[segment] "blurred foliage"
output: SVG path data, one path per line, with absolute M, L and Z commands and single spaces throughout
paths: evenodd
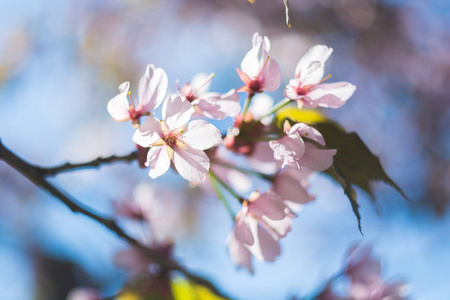
M 203 286 L 196 284 L 192 283 L 187 280 L 179 278 L 175 278 L 171 284 L 173 294 L 175 300 L 224 300 L 225 298 L 220 297 L 216 295 L 207 288 Z

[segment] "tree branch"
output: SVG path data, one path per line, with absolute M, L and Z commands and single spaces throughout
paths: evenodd
M 104 159 L 100 158 L 88 163 L 76 165 L 67 164 L 54 168 L 49 168 L 46 170 L 58 170 L 47 173 L 42 171 L 47 169 L 40 168 L 32 165 L 20 158 L 4 146 L 0 139 L 0 159 L 4 161 L 13 168 L 37 186 L 47 191 L 62 202 L 74 213 L 80 213 L 96 221 L 115 233 L 121 238 L 125 240 L 132 246 L 136 247 L 152 261 L 156 262 L 161 268 L 167 271 L 177 271 L 181 273 L 193 282 L 205 286 L 218 295 L 226 298 L 209 280 L 194 274 L 173 260 L 169 259 L 156 250 L 145 246 L 138 241 L 127 234 L 123 230 L 114 220 L 103 217 L 96 213 L 90 211 L 82 206 L 74 199 L 50 183 L 45 179 L 45 175 L 53 175 L 59 172 L 80 167 L 95 167 L 107 161 L 126 161 L 127 157 L 131 162 L 136 154 L 134 152 L 128 156 L 120 157 L 112 156 Z
M 103 164 L 122 161 L 123 162 L 132 162 L 138 158 L 138 153 L 135 151 L 127 155 L 123 156 L 117 156 L 115 155 L 103 158 L 99 157 L 91 161 L 83 163 L 73 164 L 68 162 L 64 164 L 55 167 L 39 168 L 39 172 L 44 176 L 54 176 L 60 173 L 77 169 L 82 169 L 87 168 L 98 167 Z

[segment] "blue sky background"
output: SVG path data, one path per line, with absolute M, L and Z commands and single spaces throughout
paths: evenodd
M 355 54 L 364 54 L 365 47 L 355 51 L 357 33 L 344 35 L 339 31 L 306 31 L 290 29 L 275 22 L 275 26 L 247 8 L 247 1 L 215 10 L 201 1 L 160 2 L 156 1 L 19 1 L 0 0 L 0 121 L 0 137 L 5 145 L 30 162 L 44 166 L 56 165 L 68 161 L 79 162 L 113 154 L 124 155 L 135 149 L 131 139 L 134 129 L 128 124 L 114 123 L 106 111 L 107 101 L 117 94 L 117 85 L 130 80 L 132 92 L 136 96 L 138 81 L 148 63 L 164 68 L 169 76 L 169 89 L 175 91 L 177 78 L 182 85 L 199 72 L 216 73 L 210 89 L 224 93 L 241 85 L 235 69 L 251 46 L 251 35 L 257 31 L 271 38 L 273 57 L 279 61 L 283 77 L 282 87 L 292 77 L 296 62 L 311 45 L 322 42 L 335 49 L 325 70 L 333 75 L 333 81 L 350 81 L 359 89 L 343 108 L 325 112 L 350 131 L 356 131 L 374 154 L 378 155 L 388 174 L 400 185 L 411 200 L 405 201 L 388 186 L 376 183 L 376 194 L 381 213 L 377 214 L 366 194 L 359 192 L 364 237 L 360 234 L 349 204 L 341 188 L 322 174 L 311 183 L 311 191 L 318 199 L 305 207 L 294 222 L 292 232 L 281 242 L 282 254 L 275 263 L 255 264 L 255 276 L 236 269 L 228 257 L 225 241 L 232 227 L 231 219 L 216 198 L 182 199 L 177 211 L 186 226 L 172 228 L 176 243 L 175 256 L 181 263 L 210 279 L 229 295 L 238 299 L 286 299 L 290 296 L 309 294 L 340 268 L 347 248 L 356 241 L 370 242 L 382 262 L 384 278 L 409 282 L 413 299 L 447 299 L 450 294 L 448 283 L 450 276 L 450 218 L 445 208 L 439 217 L 424 201 L 429 190 L 430 158 L 423 155 L 426 148 L 433 147 L 444 166 L 448 166 L 450 149 L 448 99 L 442 103 L 434 134 L 439 143 L 430 145 L 426 122 L 410 113 L 422 109 L 420 99 L 409 85 L 393 90 L 392 85 L 406 78 L 444 93 L 444 84 L 438 84 L 450 59 L 443 49 L 449 44 L 448 32 L 450 5 L 444 1 L 380 1 L 381 4 L 398 9 L 403 28 L 415 47 L 426 57 L 441 54 L 442 70 L 432 65 L 395 73 L 372 72 Z M 0 163 L 0 298 L 8 300 L 33 299 L 40 277 L 33 256 L 35 251 L 76 264 L 106 293 L 113 293 L 125 280 L 126 274 L 114 266 L 112 257 L 125 244 L 104 228 L 83 216 L 75 215 L 56 200 L 33 186 L 13 170 Z M 112 213 L 111 201 L 130 196 L 138 183 L 177 187 L 181 195 L 186 183 L 171 172 L 154 181 L 134 163 L 130 165 L 118 163 L 98 169 L 60 175 L 52 181 L 88 206 L 106 214 Z M 280 22 L 284 21 L 282 0 L 272 6 L 279 11 Z M 224 131 L 233 121 L 229 119 L 216 124 Z M 283 98 L 281 89 L 271 95 L 277 101 Z M 398 53 L 379 53 L 398 61 Z M 301 4 L 292 4 L 294 13 L 301 10 Z M 448 182 L 450 171 L 438 179 Z M 327 1 L 320 1 L 321 5 L 328 7 Z

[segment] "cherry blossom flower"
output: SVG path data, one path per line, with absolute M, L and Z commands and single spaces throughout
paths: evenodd
M 191 102 L 197 114 L 214 119 L 223 119 L 228 116 L 233 117 L 239 113 L 240 109 L 239 97 L 234 88 L 225 94 L 222 94 L 214 92 L 208 92 L 211 79 L 214 77 L 214 74 L 208 75 L 204 73 L 200 73 L 195 75 L 191 82 L 187 84 L 182 88 L 179 91 L 183 98 Z
M 146 165 L 151 167 L 149 174 L 151 178 L 155 178 L 163 174 L 169 169 L 171 160 L 180 175 L 187 180 L 193 182 L 202 182 L 205 178 L 210 166 L 210 160 L 203 150 L 216 146 L 222 143 L 220 131 L 213 125 L 203 120 L 197 120 L 193 121 L 188 124 L 189 119 L 195 111 L 189 101 L 184 101 L 178 96 L 169 96 L 163 106 L 163 122 L 150 115 L 146 120 L 136 131 L 133 137 L 133 141 L 137 144 L 143 147 L 151 147 L 148 153 Z
M 294 215 L 286 213 L 287 208 L 283 201 L 270 191 L 260 194 L 256 192 L 252 193 L 249 200 L 244 201 L 242 208 L 236 217 L 235 226 L 232 234 L 228 241 L 230 256 L 235 263 L 240 266 L 245 266 L 252 274 L 253 270 L 249 253 L 261 262 L 266 261 L 273 261 L 281 252 L 278 240 L 286 235 L 291 229 L 291 219 Z
M 385 282 L 381 275 L 381 266 L 380 262 L 372 257 L 371 253 L 372 249 L 369 245 L 356 245 L 351 248 L 348 255 L 348 259 L 345 274 L 351 278 L 351 284 L 348 299 L 357 300 L 363 300 L 367 299 L 376 300 L 392 300 L 390 299 L 400 300 L 407 299 L 408 290 L 406 284 L 401 282 L 389 283 Z
M 140 80 L 138 94 L 140 99 L 133 102 L 130 91 L 129 93 L 130 82 L 123 82 L 119 87 L 119 94 L 108 102 L 107 109 L 113 119 L 120 122 L 131 121 L 135 128 L 139 127 L 140 117 L 151 114 L 151 111 L 159 106 L 162 102 L 165 96 L 168 84 L 167 76 L 164 70 L 160 68 L 156 68 L 151 64 L 147 66 L 144 76 Z
M 274 153 L 274 158 L 283 162 L 282 167 L 290 166 L 301 170 L 301 165 L 315 171 L 322 171 L 330 167 L 333 161 L 333 157 L 336 153 L 336 149 L 319 149 L 310 143 L 305 143 L 303 139 L 305 137 L 318 143 L 321 145 L 325 146 L 325 141 L 319 131 L 303 123 L 298 123 L 291 127 L 287 121 L 285 124 L 285 128 L 286 135 L 279 139 L 268 142 Z
M 270 42 L 267 37 L 263 38 L 256 33 L 255 33 L 252 40 L 253 47 L 245 56 L 241 63 L 241 69 L 237 69 L 239 76 L 245 85 L 236 91 L 241 92 L 260 93 L 264 91 L 272 92 L 277 90 L 281 83 L 281 72 L 278 64 L 274 59 L 269 56 L 268 52 L 270 49 Z
M 330 77 L 323 78 L 324 74 L 324 64 L 331 54 L 333 49 L 323 45 L 317 45 L 310 48 L 305 55 L 301 58 L 296 67 L 294 79 L 290 80 L 289 84 L 285 87 L 284 96 L 292 100 L 296 100 L 299 108 L 305 107 L 312 108 L 319 106 L 323 107 L 336 108 L 343 106 L 347 100 L 351 97 L 356 89 L 355 86 L 347 82 L 321 83 Z

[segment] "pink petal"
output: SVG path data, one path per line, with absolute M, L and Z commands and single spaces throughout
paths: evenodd
M 286 98 L 293 100 L 298 100 L 304 96 L 302 96 L 297 94 L 297 89 L 301 84 L 300 79 L 291 79 L 289 83 L 285 88 L 283 93 Z
M 181 140 L 185 143 L 189 144 L 194 149 L 205 150 L 223 143 L 220 131 L 213 125 L 206 121 L 202 120 L 196 120 L 187 124 L 185 128 L 185 132 Z
M 174 146 L 173 162 L 179 174 L 184 178 L 189 181 L 194 182 L 200 182 L 204 181 L 206 177 L 206 173 L 209 171 L 210 163 L 208 156 L 201 150 L 193 148 L 187 144 L 181 146 L 183 147 Z
M 219 106 L 218 110 L 213 115 L 209 112 L 212 116 L 208 116 L 208 114 L 204 113 L 205 116 L 216 119 L 222 119 L 228 116 L 233 117 L 237 115 L 240 111 L 241 107 L 239 101 L 239 96 L 233 88 L 232 90 L 225 94 L 213 93 L 207 93 L 202 95 L 201 98 L 208 102 Z M 218 117 L 220 112 L 220 114 L 222 116 L 224 117 Z
M 258 260 L 263 261 L 269 261 L 273 262 L 277 256 L 281 255 L 281 249 L 279 244 L 262 228 L 258 228 L 258 243 L 255 243 L 251 248 L 250 246 L 250 251 Z
M 317 102 L 317 106 L 336 108 L 343 106 L 347 100 L 351 97 L 356 89 L 357 87 L 347 82 L 338 82 L 336 83 L 325 83 L 317 85 L 312 88 L 308 95 L 313 101 Z
M 280 68 L 277 62 L 271 57 L 270 57 L 260 76 L 260 81 L 262 82 L 262 86 L 261 89 L 267 92 L 271 92 L 275 91 L 280 87 L 281 81 L 281 75 Z
M 117 121 L 126 121 L 130 120 L 129 115 L 129 109 L 130 105 L 128 101 L 129 82 L 124 82 L 119 86 L 120 94 L 116 96 L 109 101 L 107 105 L 107 109 L 112 118 Z
M 315 141 L 324 146 L 326 144 L 322 135 L 318 130 L 303 123 L 296 123 L 291 129 L 288 134 L 292 134 L 296 132 L 301 136 L 304 138 L 307 138 Z
M 309 67 L 312 62 L 316 61 L 322 63 L 320 64 L 324 64 L 331 54 L 333 50 L 333 49 L 323 45 L 315 45 L 308 50 L 305 55 L 301 58 L 297 64 L 295 71 L 295 78 L 299 78 L 302 72 L 303 74 L 308 67 Z
M 176 95 L 172 95 L 167 97 L 166 101 L 164 102 L 162 112 L 164 121 L 170 130 L 178 129 L 186 124 L 189 120 L 192 115 L 195 111 L 195 110 L 192 106 L 189 101 L 184 101 L 180 96 Z
M 295 175 L 293 177 L 290 172 L 284 171 L 278 174 L 275 178 L 273 187 L 274 191 L 281 199 L 286 200 L 297 203 L 303 204 L 308 202 L 312 200 L 305 187 L 299 178 L 304 174 L 292 168 L 287 168 L 295 171 Z
M 135 143 L 143 147 L 149 147 L 157 141 L 164 136 L 161 129 L 161 124 L 159 120 L 152 116 L 148 116 L 145 121 L 135 132 L 132 139 Z
M 252 223 L 251 217 L 247 216 L 247 208 L 243 207 L 235 222 L 234 231 L 234 235 L 238 241 L 250 246 L 254 244 L 255 241 L 250 227 Z
M 217 103 L 211 102 L 204 99 L 198 99 L 191 103 L 197 108 L 196 113 L 203 115 L 208 118 L 217 119 L 223 119 L 227 116 L 221 111 L 221 106 Z
M 278 170 L 277 162 L 275 159 L 270 147 L 269 142 L 259 142 L 254 144 L 254 150 L 248 158 L 249 163 L 254 169 L 267 174 L 273 173 Z
M 304 166 L 312 170 L 319 171 L 323 171 L 329 168 L 333 163 L 333 156 L 337 153 L 337 149 L 319 149 L 315 146 L 310 143 L 305 143 L 305 148 L 304 155 L 300 158 L 299 163 Z
M 303 155 L 305 151 L 305 144 L 302 139 L 298 134 L 290 134 L 283 137 L 277 140 L 268 142 L 270 146 L 274 152 L 274 158 L 278 160 L 283 161 L 283 167 L 287 165 L 299 168 L 298 162 Z
M 165 173 L 169 169 L 170 165 L 170 158 L 168 152 L 167 145 L 161 146 L 153 146 L 148 152 L 146 165 L 151 167 L 151 170 L 149 172 L 149 176 L 154 179 Z
M 134 275 L 138 275 L 142 273 L 147 272 L 149 267 L 149 261 L 145 255 L 144 255 L 138 250 L 134 248 L 129 249 L 118 252 L 114 255 L 114 263 L 118 266 L 125 269 L 130 272 Z
M 257 217 L 260 217 L 264 215 L 271 219 L 276 220 L 282 220 L 285 216 L 285 210 L 284 212 L 286 206 L 284 205 L 283 201 L 274 194 L 270 192 L 266 192 L 261 194 L 253 201 L 249 202 L 249 211 Z
M 239 241 L 238 241 L 232 234 L 228 240 L 228 246 L 229 252 L 231 259 L 234 263 L 240 267 L 242 266 L 247 268 L 250 273 L 253 274 L 252 262 L 252 258 L 250 253 L 248 249 L 244 244 Z
M 155 69 L 154 65 L 151 64 L 147 66 L 146 71 L 144 75 L 141 79 L 139 85 L 139 100 L 142 107 L 142 112 L 145 113 L 149 112 L 159 106 L 163 100 L 165 96 L 168 85 L 168 79 L 166 74 L 164 70 L 160 68 Z

